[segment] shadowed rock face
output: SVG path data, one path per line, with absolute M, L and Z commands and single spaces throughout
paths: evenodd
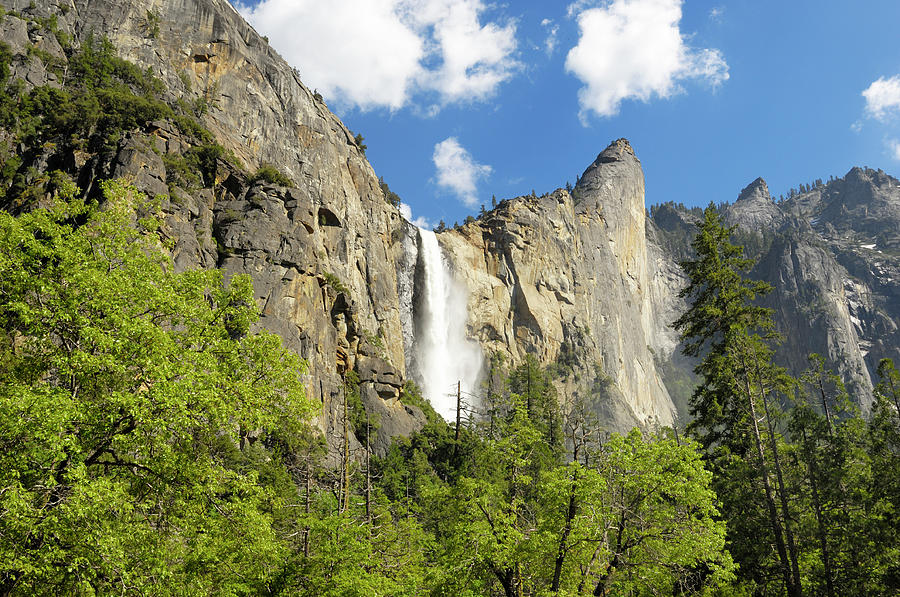
M 758 232 L 776 229 L 784 222 L 785 216 L 773 201 L 766 183 L 762 178 L 758 178 L 745 188 L 741 192 L 736 202 L 728 207 L 725 212 L 725 222 L 730 226 L 737 226 L 745 230 Z
M 900 182 L 881 171 L 853 168 L 842 178 L 819 184 L 781 203 L 773 204 L 763 179 L 757 179 L 742 192 L 736 203 L 724 207 L 726 222 L 739 228 L 742 242 L 753 241 L 759 262 L 749 276 L 769 282 L 775 290 L 759 302 L 773 309 L 777 328 L 785 337 L 777 352 L 777 360 L 797 376 L 809 366 L 807 355 L 817 352 L 826 358 L 826 366 L 841 375 L 853 399 L 865 412 L 871 407 L 877 367 L 880 358 L 900 358 Z M 648 229 L 653 242 L 670 250 L 673 241 L 683 243 L 682 223 L 692 214 L 669 207 L 659 211 Z M 661 261 L 662 270 L 671 270 L 673 262 Z M 655 304 L 664 304 L 665 296 Z
M 792 234 L 779 239 L 753 272 L 754 277 L 770 281 L 774 287 L 773 293 L 761 302 L 774 310 L 784 341 L 777 351 L 778 361 L 796 374 L 810 366 L 807 357 L 810 352 L 822 354 L 830 365 L 844 380 L 850 393 L 857 398 L 861 407 L 867 411 L 871 405 L 873 387 L 860 345 L 860 340 L 854 325 L 849 296 L 853 289 L 845 271 L 823 247 L 803 239 L 801 235 Z
M 385 450 L 392 434 L 407 435 L 425 423 L 421 410 L 400 403 L 405 361 L 395 260 L 400 249 L 395 242 L 409 226 L 386 200 L 373 170 L 348 131 L 323 102 L 301 84 L 299 77 L 225 0 L 142 1 L 76 0 L 59 9 L 56 3 L 7 0 L 3 3 L 23 18 L 8 14 L 0 20 L 0 37 L 14 41 L 14 75 L 33 85 L 56 84 L 56 79 L 25 46 L 53 37 L 26 23 L 55 13 L 60 30 L 70 35 L 76 48 L 90 36 L 107 36 L 121 56 L 150 71 L 166 85 L 162 98 L 169 103 L 202 101 L 210 107 L 201 122 L 247 168 L 244 173 L 220 159 L 213 189 L 169 189 L 165 158 L 182 155 L 196 143 L 169 121 L 154 122 L 125 136 L 111 155 L 39 156 L 34 165 L 64 167 L 88 193 L 95 192 L 97 178 L 125 177 L 150 196 L 165 194 L 163 232 L 174 242 L 173 257 L 177 268 L 220 267 L 227 278 L 240 273 L 251 274 L 262 315 L 260 325 L 279 334 L 287 346 L 309 361 L 307 394 L 324 405 L 318 423 L 332 442 L 340 441 L 344 373 L 354 369 L 359 376 L 362 401 L 384 421 L 375 449 Z M 269 163 L 293 180 L 293 188 L 249 182 L 245 174 Z M 151 30 L 150 15 L 158 16 L 158 31 Z

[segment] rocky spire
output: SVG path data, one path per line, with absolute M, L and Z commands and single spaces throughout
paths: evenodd
M 758 177 L 743 189 L 738 197 L 737 202 L 748 201 L 767 202 L 771 202 L 772 200 L 767 184 L 763 178 Z
M 738 227 L 748 231 L 762 232 L 779 228 L 784 221 L 785 217 L 780 208 L 774 203 L 765 180 L 761 178 L 757 178 L 742 190 L 736 202 L 725 209 L 725 220 L 728 225 Z

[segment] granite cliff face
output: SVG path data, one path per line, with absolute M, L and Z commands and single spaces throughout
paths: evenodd
M 82 0 L 44 1 L 2 0 L 8 12 L 0 18 L 0 40 L 10 47 L 10 75 L 26 88 L 66 85 L 68 60 L 90 38 L 107 37 L 120 55 L 164 82 L 160 98 L 170 105 L 197 106 L 200 123 L 232 158 L 216 154 L 204 184 L 187 185 L 179 169 L 203 141 L 172 118 L 156 118 L 125 132 L 101 149 L 53 142 L 27 148 L 5 131 L 0 132 L 1 157 L 21 159 L 16 175 L 29 184 L 58 169 L 75 178 L 87 196 L 97 197 L 97 180 L 123 177 L 150 196 L 162 196 L 163 236 L 170 242 L 176 269 L 219 267 L 228 275 L 251 274 L 264 325 L 309 362 L 307 392 L 323 406 L 318 422 L 332 445 L 340 442 L 345 380 L 357 376 L 362 406 L 381 421 L 375 448 L 383 452 L 393 435 L 407 435 L 425 424 L 421 410 L 404 402 L 402 388 L 415 361 L 416 231 L 384 197 L 377 177 L 350 131 L 225 0 L 140 1 Z M 669 325 L 685 307 L 676 294 L 685 282 L 676 261 L 687 256 L 696 215 L 668 205 L 646 219 L 643 171 L 628 141 L 618 139 L 597 156 L 572 191 L 508 199 L 476 221 L 438 235 L 443 251 L 468 290 L 468 331 L 487 354 L 502 353 L 515 365 L 529 354 L 556 371 L 562 400 L 580 397 L 594 403 L 608 429 L 671 424 L 676 414 L 669 390 L 677 386 L 683 399 L 689 365 L 678 357 L 678 337 Z M 900 270 L 900 188 L 895 178 L 856 168 L 845 177 L 775 205 L 762 179 L 752 182 L 734 205 L 726 207 L 726 218 L 755 240 L 761 259 L 756 273 L 776 285 L 771 304 L 789 338 L 781 353 L 792 368 L 803 368 L 806 352 L 820 351 L 866 401 L 871 400 L 872 370 L 881 356 L 899 358 Z M 291 180 L 287 187 L 252 179 L 250 173 L 269 163 Z M 3 208 L 15 211 L 29 207 L 7 196 Z
M 469 324 L 472 335 L 480 340 L 486 351 L 507 354 L 514 363 L 533 353 L 543 365 L 559 364 L 564 374 L 560 386 L 564 396 L 595 397 L 610 426 L 620 429 L 635 425 L 672 424 L 674 409 L 653 360 L 654 327 L 658 314 L 654 304 L 651 277 L 657 273 L 649 258 L 645 233 L 644 184 L 641 166 L 628 142 L 620 138 L 603 151 L 582 176 L 572 195 L 561 189 L 541 197 L 528 196 L 504 201 L 480 220 L 441 234 L 439 239 L 469 290 Z
M 166 102 L 202 102 L 210 107 L 201 122 L 244 168 L 219 159 L 214 182 L 202 190 L 181 188 L 168 159 L 191 151 L 196 142 L 168 120 L 154 121 L 123 136 L 114 152 L 77 155 L 74 161 L 51 151 L 32 161 L 48 168 L 64 165 L 90 194 L 97 178 L 126 177 L 150 196 L 167 195 L 164 233 L 173 241 L 176 267 L 220 267 L 228 276 L 248 272 L 254 280 L 264 325 L 310 362 L 309 393 L 323 402 L 322 429 L 335 436 L 345 372 L 356 371 L 365 407 L 381 418 L 378 450 L 385 448 L 392 434 L 408 434 L 422 425 L 422 412 L 401 402 L 401 389 L 415 349 L 412 331 L 415 263 L 407 247 L 415 231 L 385 199 L 376 176 L 351 134 L 290 68 L 225 0 L 143 1 L 77 0 L 62 6 L 14 0 L 2 22 L 17 59 L 14 75 L 33 85 L 59 85 L 58 75 L 27 48 L 54 38 L 38 25 L 52 15 L 75 49 L 92 35 L 107 37 L 120 55 L 164 81 Z M 441 235 L 441 243 L 469 284 L 472 334 L 488 352 L 504 351 L 514 364 L 531 352 L 544 364 L 566 363 L 567 379 L 561 383 L 564 395 L 594 393 L 611 427 L 624 430 L 635 424 L 666 424 L 672 421 L 672 404 L 655 370 L 652 354 L 654 315 L 644 221 L 643 174 L 632 149 L 623 139 L 609 146 L 584 174 L 572 197 L 562 190 L 541 199 L 515 198 L 479 224 Z M 290 188 L 249 182 L 246 172 L 271 163 L 292 180 Z M 67 54 L 61 47 L 55 54 L 64 62 Z
M 52 32 L 41 26 L 54 16 L 57 30 L 70 38 L 73 52 L 90 37 L 107 37 L 120 55 L 163 81 L 165 102 L 209 105 L 200 122 L 236 160 L 217 159 L 215 180 L 201 189 L 180 187 L 171 161 L 194 149 L 198 142 L 169 120 L 155 121 L 124 135 L 113 151 L 74 152 L 54 147 L 26 151 L 23 172 L 29 165 L 42 170 L 61 169 L 71 174 L 90 195 L 101 178 L 124 177 L 150 196 L 165 195 L 163 234 L 172 240 L 176 268 L 219 267 L 229 276 L 250 273 L 262 311 L 261 325 L 279 334 L 289 347 L 309 361 L 308 394 L 324 404 L 319 424 L 332 440 L 342 432 L 337 420 L 347 370 L 358 373 L 362 403 L 383 422 L 377 449 L 386 448 L 392 434 L 409 434 L 425 422 L 420 410 L 399 401 L 406 369 L 395 259 L 400 249 L 393 240 L 410 226 L 385 199 L 376 175 L 350 133 L 321 100 L 303 86 L 296 72 L 288 66 L 225 0 L 186 0 L 182 2 L 82 0 L 58 3 L 3 0 L 7 12 L 0 22 L 0 33 L 13 52 L 12 77 L 24 79 L 26 86 L 58 85 L 66 57 Z M 272 164 L 293 181 L 289 188 L 248 180 L 248 174 L 263 164 Z M 47 48 L 63 64 L 49 69 L 30 47 Z
M 760 302 L 773 309 L 777 328 L 785 336 L 776 358 L 797 376 L 809 366 L 807 355 L 815 352 L 825 357 L 827 367 L 841 375 L 851 395 L 864 411 L 870 408 L 879 359 L 900 357 L 900 182 L 881 171 L 853 168 L 842 178 L 805 186 L 803 190 L 778 203 L 774 202 L 763 179 L 757 179 L 744 189 L 735 203 L 723 207 L 725 222 L 737 227 L 738 239 L 759 262 L 749 276 L 769 282 L 775 290 Z M 670 254 L 688 254 L 686 227 L 697 215 L 670 205 L 655 210 L 647 234 Z M 662 270 L 670 272 L 674 261 L 662 259 Z
M 762 232 L 779 228 L 784 222 L 785 216 L 773 201 L 766 183 L 762 178 L 757 178 L 742 190 L 735 203 L 729 206 L 725 214 L 725 223 L 730 226 L 737 226 L 745 230 L 755 232 Z

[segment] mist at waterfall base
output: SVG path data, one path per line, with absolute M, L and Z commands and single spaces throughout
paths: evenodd
M 412 369 L 419 382 L 423 395 L 440 415 L 448 421 L 455 421 L 457 404 L 456 392 L 458 383 L 465 403 L 474 404 L 483 363 L 483 355 L 479 344 L 465 336 L 468 316 L 466 287 L 454 279 L 450 265 L 444 257 L 436 236 L 433 231 L 418 229 L 416 267 L 414 282 L 413 316 Z

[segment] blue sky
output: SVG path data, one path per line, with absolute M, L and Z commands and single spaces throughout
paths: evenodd
M 900 4 L 897 0 L 817 1 L 724 0 L 718 3 L 689 0 L 574 0 L 569 2 L 461 0 L 266 0 L 237 4 L 240 11 L 300 73 L 307 87 L 318 90 L 350 129 L 364 135 L 369 160 L 420 222 L 459 221 L 496 199 L 551 191 L 574 180 L 609 142 L 623 136 L 630 140 L 644 168 L 648 205 L 670 200 L 691 205 L 734 200 L 745 185 L 762 175 L 775 197 L 800 183 L 840 176 L 857 164 L 900 174 Z

